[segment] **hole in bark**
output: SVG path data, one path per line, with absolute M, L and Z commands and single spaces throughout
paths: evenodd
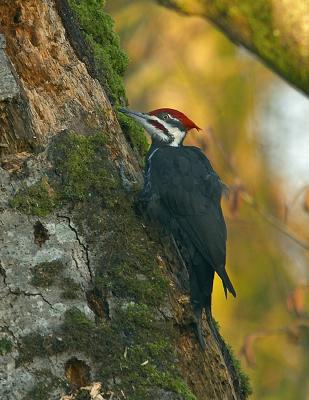
M 39 221 L 37 221 L 34 225 L 34 242 L 41 247 L 49 238 L 49 234 L 47 228 L 45 228 L 43 224 Z
M 16 9 L 16 11 L 14 15 L 13 20 L 14 24 L 18 24 L 22 22 L 22 10 L 20 6 Z
M 90 382 L 90 368 L 84 361 L 80 360 L 75 357 L 73 357 L 66 362 L 65 367 L 65 375 L 70 385 L 73 389 L 77 389 L 81 387 L 87 386 Z
M 86 296 L 89 308 L 93 311 L 96 317 L 100 320 L 105 319 L 109 319 L 109 309 L 107 301 L 104 299 L 103 295 L 99 289 L 95 288 L 93 290 L 89 290 L 86 294 Z

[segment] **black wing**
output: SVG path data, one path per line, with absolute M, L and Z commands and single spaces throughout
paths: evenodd
M 223 186 L 219 178 L 206 157 L 198 148 L 186 146 L 175 148 L 168 146 L 163 146 L 152 156 L 148 166 L 150 177 L 151 193 L 157 200 L 159 199 L 166 223 L 172 231 L 172 221 L 176 220 L 178 225 L 183 231 L 208 264 L 216 271 L 222 280 L 224 288 L 236 296 L 236 293 L 225 269 L 226 253 L 226 227 L 220 204 Z M 170 220 L 166 219 L 168 213 Z

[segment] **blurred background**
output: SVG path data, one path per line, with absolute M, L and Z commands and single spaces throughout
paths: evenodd
M 213 303 L 213 314 L 220 324 L 223 335 L 241 361 L 242 367 L 249 374 L 253 388 L 252 399 L 309 399 L 309 323 L 308 319 L 309 289 L 309 100 L 285 83 L 243 49 L 236 47 L 211 25 L 201 18 L 181 16 L 146 0 L 114 0 L 107 3 L 107 9 L 114 19 L 123 47 L 129 56 L 130 63 L 126 76 L 127 95 L 132 109 L 144 111 L 162 107 L 176 108 L 184 112 L 204 129 L 200 133 L 192 131 L 187 142 L 202 147 L 225 183 L 231 187 L 229 198 L 222 201 L 229 231 L 227 268 L 238 293 L 237 299 L 225 298 L 221 285 L 216 280 Z

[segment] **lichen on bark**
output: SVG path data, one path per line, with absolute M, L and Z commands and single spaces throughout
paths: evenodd
M 175 365 L 176 355 L 173 349 L 171 329 L 159 311 L 166 300 L 168 285 L 156 262 L 157 252 L 155 244 L 151 243 L 144 228 L 134 214 L 133 205 L 133 197 L 122 188 L 120 179 L 115 167 L 109 160 L 106 149 L 102 148 L 104 141 L 101 134 L 85 137 L 70 134 L 65 134 L 56 138 L 49 153 L 57 169 L 55 184 L 62 192 L 62 199 L 76 205 L 72 213 L 72 221 L 86 239 L 90 247 L 94 236 L 102 238 L 96 246 L 97 259 L 94 274 L 94 287 L 107 306 L 107 314 L 103 320 L 96 308 L 98 323 L 95 325 L 79 312 L 72 310 L 66 314 L 63 330 L 62 342 L 70 348 L 83 352 L 95 362 L 100 373 L 97 378 L 104 382 L 112 377 L 119 383 L 114 385 L 114 392 L 123 390 L 130 399 L 152 399 L 157 388 L 177 393 L 184 399 L 192 399 L 193 395 L 182 381 Z M 83 176 L 87 185 L 75 178 Z M 141 366 L 146 360 L 148 365 Z M 91 168 L 86 171 L 79 168 Z M 122 356 L 127 350 L 127 357 Z M 58 183 L 58 175 L 61 179 Z
M 49 161 L 49 169 L 41 172 L 49 179 L 49 192 L 58 199 L 53 212 L 57 214 L 65 207 L 70 207 L 70 223 L 74 225 L 87 244 L 93 276 L 93 287 L 88 289 L 96 293 L 96 308 L 89 303 L 96 316 L 97 324 L 77 308 L 68 309 L 63 315 L 63 323 L 47 336 L 35 331 L 21 338 L 18 362 L 18 367 L 33 361 L 33 357 L 42 357 L 47 354 L 51 356 L 74 352 L 83 353 L 89 365 L 96 365 L 92 370 L 93 378 L 103 382 L 114 379 L 113 390 L 116 393 L 123 391 L 130 399 L 153 399 L 159 389 L 170 393 L 171 398 L 195 399 L 195 398 L 182 379 L 177 367 L 177 355 L 173 347 L 173 337 L 171 324 L 160 311 L 166 304 L 168 292 L 168 282 L 162 271 L 158 268 L 157 253 L 157 245 L 148 238 L 147 232 L 140 221 L 136 218 L 133 207 L 134 195 L 125 191 L 115 165 L 111 162 L 108 153 L 108 141 L 102 133 L 84 136 L 67 131 L 54 137 L 46 153 Z M 40 288 L 48 288 L 57 283 L 58 276 L 65 267 L 59 260 L 52 262 L 39 263 L 32 270 L 31 285 Z M 23 213 L 36 214 L 37 209 L 42 210 L 46 202 L 44 197 L 40 205 L 41 196 L 34 199 L 38 208 L 26 208 L 22 202 L 22 193 L 17 193 L 18 206 Z M 24 193 L 27 203 L 29 194 Z M 34 193 L 30 186 L 30 194 Z M 101 310 L 105 303 L 105 310 Z

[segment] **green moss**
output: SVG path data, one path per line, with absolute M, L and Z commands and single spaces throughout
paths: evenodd
M 44 262 L 37 265 L 32 269 L 32 274 L 33 274 L 31 282 L 32 285 L 38 287 L 46 287 L 51 286 L 54 282 L 56 278 L 61 272 L 63 269 L 63 263 L 59 260 L 53 260 L 55 261 L 48 262 Z
M 81 289 L 80 285 L 70 278 L 63 278 L 61 281 L 61 286 L 63 289 L 61 296 L 64 299 L 76 299 L 79 295 L 81 293 Z
M 46 336 L 36 331 L 20 339 L 18 365 L 27 364 L 37 357 L 78 352 L 89 358 L 96 367 L 94 379 L 104 382 L 115 379 L 113 390 L 116 397 L 123 392 L 132 400 L 151 400 L 158 397 L 158 389 L 172 394 L 171 398 L 190 400 L 195 399 L 180 376 L 173 344 L 172 325 L 162 317 L 158 309 L 166 300 L 168 284 L 157 264 L 157 244 L 150 240 L 141 222 L 136 218 L 133 208 L 133 196 L 123 190 L 116 167 L 111 160 L 106 148 L 106 139 L 102 133 L 86 136 L 66 132 L 55 137 L 49 149 L 48 156 L 52 166 L 46 181 L 45 190 L 52 205 L 48 207 L 38 193 L 42 188 L 32 187 L 25 194 L 31 198 L 23 202 L 15 201 L 13 205 L 32 215 L 37 209 L 25 206 L 35 198 L 38 209 L 44 209 L 43 217 L 60 205 L 70 206 L 72 221 L 90 245 L 95 241 L 97 261 L 94 282 L 104 301 L 109 294 L 115 300 L 111 312 L 111 319 L 98 319 L 95 323 L 77 308 L 70 309 L 63 315 L 63 323 Z M 82 27 L 86 40 L 91 46 L 102 83 L 112 101 L 117 105 L 125 102 L 122 78 L 127 61 L 119 47 L 118 40 L 112 30 L 112 21 L 103 10 L 104 1 L 96 0 L 68 0 Z M 133 147 L 144 155 L 148 147 L 144 133 L 133 121 L 121 115 L 121 124 Z M 55 275 L 45 266 L 40 265 L 34 271 L 33 282 L 37 285 L 48 285 L 54 283 Z M 46 387 L 42 379 L 27 397 L 48 398 Z M 76 295 L 78 288 L 73 282 L 63 281 L 63 297 L 70 298 Z
M 235 0 L 221 0 L 205 1 L 199 0 L 156 0 L 161 4 L 168 7 L 187 14 L 201 15 L 212 20 L 235 41 L 243 44 L 263 59 L 268 65 L 282 76 L 308 94 L 309 90 L 308 61 L 307 55 L 303 50 L 303 46 L 306 41 L 306 35 L 300 28 L 295 28 L 303 11 L 303 3 L 296 3 L 294 13 L 288 12 L 288 8 L 284 7 L 274 7 L 272 1 L 268 0 L 243 1 Z
M 148 271 L 142 271 L 147 273 L 147 276 L 138 272 L 136 266 L 127 264 L 128 263 L 120 263 L 113 268 L 108 275 L 106 273 L 105 277 L 98 280 L 98 284 L 103 288 L 103 291 L 111 290 L 115 295 L 120 297 L 125 293 L 126 298 L 127 298 L 144 303 L 155 305 L 162 301 L 165 296 L 167 285 L 166 281 L 156 267 L 153 262 L 147 267 L 153 267 L 151 272 L 153 276 L 149 276 Z
M 160 321 L 155 314 L 153 309 L 145 304 L 128 303 L 125 307 L 120 308 L 114 318 L 113 325 L 120 327 L 128 338 L 134 336 L 136 345 L 142 343 L 147 346 L 151 343 L 163 340 L 168 340 L 170 333 L 167 325 L 165 325 L 161 319 Z M 146 335 L 152 332 L 151 338 Z
M 105 1 L 101 0 L 69 0 L 69 4 L 76 15 L 85 38 L 92 50 L 99 74 L 99 80 L 106 90 L 108 96 L 112 102 L 117 105 L 126 103 L 126 98 L 123 83 L 123 76 L 128 63 L 127 57 L 120 47 L 119 43 L 119 39 L 117 35 L 113 30 L 113 19 L 104 11 Z
M 76 329 L 80 329 L 82 330 L 86 328 L 91 328 L 89 329 L 95 328 L 95 323 L 85 316 L 85 314 L 78 309 L 77 308 L 73 308 L 73 309 L 68 310 L 65 315 L 65 320 L 64 329 L 68 328 L 70 329 L 73 325 Z
M 225 12 L 226 18 L 231 20 L 238 30 L 240 35 L 247 45 L 260 55 L 270 66 L 280 73 L 290 81 L 294 83 L 305 91 L 308 91 L 309 86 L 309 82 L 305 60 L 299 51 L 299 47 L 295 46 L 294 39 L 284 33 L 277 21 L 278 15 L 274 15 L 271 1 L 260 0 L 252 2 L 239 2 L 235 1 L 231 2 L 225 0 L 222 7 Z M 291 14 L 285 21 L 286 31 L 293 31 L 295 20 Z
M 50 262 L 44 262 L 37 265 L 32 269 L 32 274 L 31 285 L 38 287 L 48 287 L 56 283 L 63 289 L 61 296 L 65 299 L 73 299 L 77 298 L 81 291 L 80 285 L 70 278 L 61 276 L 64 268 L 63 262 L 59 260 L 55 260 Z
M 62 329 L 62 340 L 66 346 L 82 352 L 93 359 L 97 365 L 102 365 L 102 370 L 98 378 L 104 381 L 112 376 L 116 376 L 118 382 L 113 389 L 115 393 L 123 391 L 130 399 L 141 400 L 153 399 L 153 392 L 159 387 L 164 390 L 180 394 L 184 400 L 191 400 L 196 399 L 179 376 L 175 364 L 176 359 L 171 342 L 170 332 L 166 329 L 166 322 L 158 319 L 153 313 L 153 309 L 147 305 L 131 304 L 121 306 L 115 310 L 115 316 L 110 323 L 102 322 L 96 325 L 80 311 L 74 308 L 66 313 L 64 325 Z M 131 390 L 133 384 L 135 389 Z
M 11 207 L 15 208 L 27 214 L 43 217 L 47 215 L 60 205 L 70 202 L 87 201 L 92 202 L 92 196 L 100 195 L 102 199 L 111 190 L 116 188 L 119 184 L 119 178 L 115 173 L 114 177 L 106 167 L 108 163 L 105 145 L 106 141 L 102 133 L 98 133 L 88 136 L 83 136 L 72 133 L 66 133 L 56 137 L 52 146 L 49 152 L 50 157 L 55 165 L 56 177 L 53 170 L 49 172 L 49 177 L 44 177 L 37 183 L 29 187 L 22 187 L 13 197 L 10 201 Z
M 50 386 L 49 382 L 45 381 L 41 381 L 36 384 L 23 398 L 23 400 L 36 400 L 47 399 L 53 388 Z
M 174 376 L 170 373 L 165 371 L 158 371 L 155 367 L 154 369 L 151 365 L 147 367 L 148 382 L 146 383 L 149 384 L 150 378 L 152 383 L 164 389 L 168 392 L 172 392 L 176 393 L 181 396 L 183 400 L 197 400 L 197 399 L 188 388 L 184 381 Z
M 44 337 L 38 333 L 34 332 L 21 338 L 19 345 L 19 355 L 16 361 L 16 367 L 33 361 L 34 356 L 43 356 L 46 354 L 44 346 Z
M 226 343 L 225 342 L 220 333 L 220 326 L 219 322 L 214 319 L 213 318 L 213 323 L 218 333 L 228 352 L 234 369 L 237 377 L 239 380 L 240 391 L 245 399 L 249 397 L 252 393 L 252 389 L 249 377 L 248 376 L 243 370 L 241 366 L 240 361 L 237 359 L 231 346 Z
M 38 400 L 47 399 L 53 388 L 51 387 L 49 382 L 47 381 L 39 381 L 23 398 L 23 400 Z
M 43 177 L 39 182 L 29 187 L 24 186 L 16 193 L 10 201 L 10 206 L 17 209 L 25 214 L 36 215 L 40 217 L 44 217 L 48 215 L 58 204 L 58 200 L 57 195 L 51 186 L 47 177 Z
M 233 350 L 230 345 L 226 344 L 226 346 L 229 352 L 231 358 L 237 375 L 239 379 L 240 385 L 240 389 L 245 399 L 249 397 L 252 393 L 252 388 L 249 377 L 243 370 L 241 366 L 240 362 L 236 357 Z
M 57 354 L 69 351 L 76 351 L 81 352 L 92 359 L 100 371 L 99 375 L 94 378 L 104 381 L 116 376 L 119 382 L 115 386 L 113 390 L 117 393 L 125 392 L 132 400 L 149 400 L 153 398 L 153 393 L 157 388 L 181 395 L 183 400 L 191 400 L 196 399 L 178 375 L 175 356 L 171 342 L 166 330 L 166 323 L 155 318 L 150 308 L 145 305 L 130 304 L 126 307 L 122 307 L 117 310 L 117 317 L 109 323 L 105 322 L 96 324 L 78 309 L 74 308 L 66 312 L 63 325 L 53 335 L 43 336 L 39 334 L 33 334 L 23 337 L 21 343 L 19 351 L 20 355 L 17 364 L 21 365 L 32 361 L 34 357 L 43 357 L 47 354 Z M 44 392 L 49 386 L 44 382 L 39 382 L 29 395 L 37 395 Z M 131 390 L 133 384 L 136 390 Z
M 48 370 L 43 370 L 37 373 L 37 382 L 33 388 L 23 397 L 23 400 L 39 400 L 48 399 L 53 389 L 60 387 L 64 388 L 66 383 L 62 380 L 56 377 Z
M 93 53 L 95 61 L 96 67 L 99 73 L 99 80 L 106 90 L 108 96 L 114 106 L 123 105 L 127 103 L 123 81 L 123 77 L 128 64 L 128 58 L 120 47 L 118 35 L 113 30 L 113 19 L 104 11 L 105 1 L 101 0 L 68 0 L 77 17 L 85 38 Z M 136 122 L 120 113 L 117 113 L 118 120 L 127 138 L 133 147 L 144 158 L 149 146 L 143 130 Z
M 70 202 L 87 201 L 92 202 L 92 197 L 100 195 L 103 199 L 109 191 L 117 188 L 119 181 L 118 176 L 112 174 L 108 167 L 107 153 L 105 148 L 106 140 L 102 133 L 98 133 L 90 136 L 83 136 L 72 133 L 67 133 L 56 138 L 53 145 L 50 150 L 50 155 L 56 167 L 56 173 L 57 177 L 61 177 L 61 180 L 57 179 L 53 182 L 61 202 Z
M 3 356 L 8 353 L 11 352 L 13 345 L 11 341 L 7 338 L 5 337 L 0 339 L 0 355 Z
M 117 376 L 117 382 L 112 390 L 117 394 L 123 391 L 131 400 L 151 400 L 158 387 L 165 391 L 180 395 L 183 400 L 191 400 L 196 399 L 181 379 L 178 373 L 175 355 L 171 341 L 171 335 L 165 321 L 159 319 L 154 315 L 151 307 L 131 303 L 125 306 L 121 306 L 115 310 L 116 317 L 110 322 L 104 321 L 96 324 L 77 308 L 73 308 L 65 313 L 64 323 L 53 335 L 43 336 L 39 334 L 33 334 L 23 337 L 20 347 L 19 365 L 32 361 L 34 357 L 41 357 L 47 354 L 56 354 L 75 351 L 83 353 L 88 357 L 92 359 L 100 373 L 94 378 L 104 381 Z M 40 382 L 31 393 L 41 393 L 47 387 Z
M 132 119 L 121 113 L 117 111 L 117 117 L 123 131 L 133 148 L 135 148 L 139 154 L 143 157 L 145 156 L 148 150 L 149 146 L 144 130 L 141 126 Z
M 84 389 L 80 389 L 82 390 L 79 390 L 75 397 L 74 396 L 75 400 L 91 400 L 91 397 L 89 391 Z
M 94 281 L 98 293 L 102 294 L 102 301 L 108 304 L 106 297 L 111 295 L 115 302 L 112 308 L 111 319 L 98 318 L 95 323 L 78 309 L 74 308 L 65 312 L 63 324 L 51 334 L 44 336 L 38 333 L 33 333 L 22 338 L 19 349 L 19 364 L 24 364 L 32 361 L 33 357 L 41 357 L 63 353 L 81 352 L 95 364 L 98 372 L 94 379 L 105 382 L 117 376 L 113 392 L 120 394 L 122 390 L 132 400 L 146 400 L 156 398 L 158 388 L 164 392 L 172 393 L 172 397 L 190 400 L 194 397 L 180 377 L 173 345 L 172 325 L 162 317 L 158 309 L 166 300 L 168 284 L 157 263 L 157 244 L 151 241 L 141 222 L 136 217 L 133 207 L 133 195 L 126 193 L 122 187 L 116 167 L 109 159 L 105 144 L 104 136 L 100 134 L 82 136 L 66 132 L 54 138 L 48 154 L 49 160 L 53 166 L 49 178 L 49 184 L 57 195 L 59 204 L 70 204 L 72 221 L 89 245 L 95 240 L 97 257 Z M 34 269 L 33 283 L 46 286 L 53 283 L 61 270 L 60 265 L 50 269 L 50 265 L 42 264 Z M 71 280 L 66 279 L 59 283 L 63 289 L 62 297 L 71 298 L 78 294 L 79 287 Z

